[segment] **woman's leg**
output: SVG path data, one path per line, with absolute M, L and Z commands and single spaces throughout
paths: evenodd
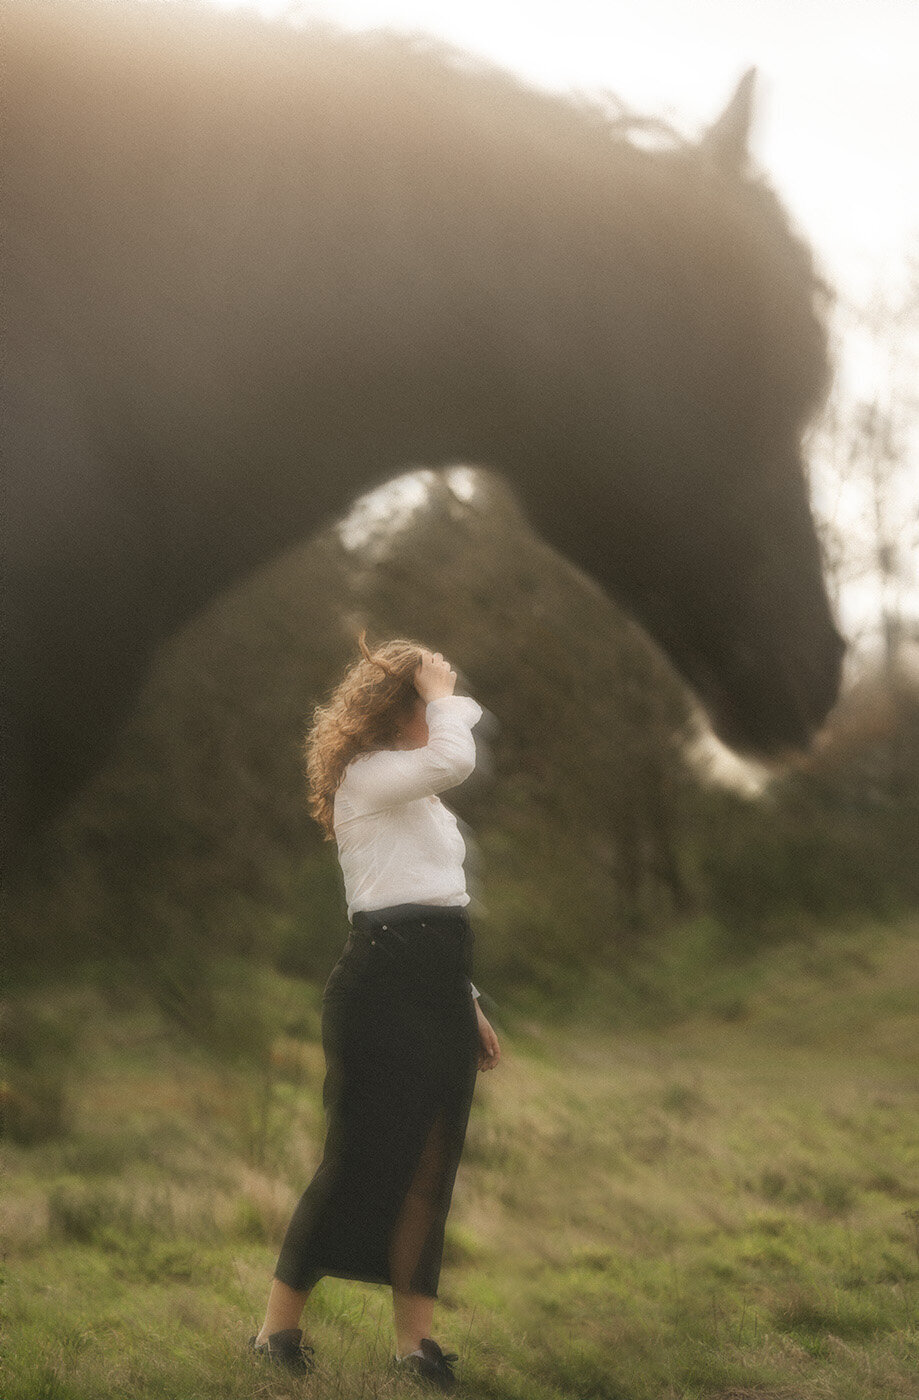
M 311 1289 L 300 1291 L 293 1289 L 275 1277 L 271 1285 L 264 1324 L 256 1338 L 256 1345 L 262 1344 L 271 1335 L 279 1331 L 298 1327 L 301 1315 Z
M 398 1292 L 394 1287 L 393 1292 L 393 1303 L 398 1355 L 401 1357 L 419 1348 L 421 1337 L 432 1337 L 433 1310 L 435 1299 L 424 1295 Z
M 411 1291 L 411 1280 L 429 1231 L 435 1218 L 442 1179 L 445 1150 L 444 1123 L 441 1116 L 431 1127 L 411 1183 L 403 1201 L 390 1244 L 390 1275 L 392 1282 L 394 1316 L 398 1355 L 402 1356 L 417 1349 L 421 1339 L 432 1335 L 434 1297 Z

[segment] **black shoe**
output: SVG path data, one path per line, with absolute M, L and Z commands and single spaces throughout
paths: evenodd
M 298 1328 L 289 1328 L 270 1334 L 266 1342 L 256 1345 L 257 1333 L 249 1339 L 249 1346 L 254 1352 L 268 1356 L 271 1360 L 297 1375 L 309 1375 L 314 1369 L 314 1349 L 310 1344 L 302 1342 L 302 1331 Z
M 404 1357 L 397 1364 L 401 1367 L 409 1367 L 421 1379 L 446 1392 L 452 1391 L 456 1384 L 456 1378 L 450 1364 L 458 1359 L 458 1354 L 452 1352 L 444 1353 L 436 1342 L 429 1338 L 422 1338 L 419 1344 L 420 1356 L 414 1352 Z

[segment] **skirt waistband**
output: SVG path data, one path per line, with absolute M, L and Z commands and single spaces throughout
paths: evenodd
M 359 976 L 367 975 L 373 982 L 384 973 L 425 987 L 425 996 L 436 996 L 436 987 L 440 985 L 451 994 L 458 973 L 471 978 L 475 935 L 465 907 L 423 904 L 415 902 L 366 911 L 356 911 L 343 954 L 346 963 L 351 962 Z
M 464 905 L 442 905 L 414 902 L 408 902 L 371 910 L 360 910 L 355 912 L 350 921 L 353 928 L 359 931 L 375 931 L 414 922 L 432 923 L 447 921 L 468 928 L 471 921 Z

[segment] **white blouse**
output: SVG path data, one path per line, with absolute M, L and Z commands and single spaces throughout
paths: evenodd
M 404 750 L 379 750 L 358 755 L 347 765 L 333 800 L 333 820 L 350 921 L 355 912 L 409 902 L 449 905 L 469 904 L 463 867 L 466 847 L 455 816 L 436 794 L 461 783 L 475 768 L 476 750 L 471 730 L 483 712 L 473 697 L 450 695 L 428 701 L 425 710 L 429 738 L 426 746 Z M 480 996 L 473 984 L 473 996 Z

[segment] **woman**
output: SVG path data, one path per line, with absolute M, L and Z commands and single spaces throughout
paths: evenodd
M 299 1321 L 309 1293 L 323 1275 L 385 1283 L 392 1287 L 397 1350 L 394 1361 L 442 1390 L 453 1389 L 455 1352 L 445 1353 L 430 1335 L 442 1259 L 445 1224 L 465 1137 L 476 1073 L 496 1066 L 501 1050 L 471 981 L 473 943 L 463 865 L 465 846 L 454 815 L 436 795 L 462 782 L 475 768 L 474 726 L 483 711 L 471 697 L 454 695 L 456 674 L 442 656 L 408 640 L 394 640 L 370 652 L 361 632 L 362 659 L 351 665 L 325 706 L 317 706 L 305 745 L 310 809 L 327 838 L 337 841 L 351 931 L 323 992 L 322 1036 L 327 1068 L 322 1092 L 328 1127 L 322 1160 L 290 1219 L 275 1269 L 264 1324 L 249 1346 L 301 1374 L 313 1369 L 313 1347 L 303 1342 Z

